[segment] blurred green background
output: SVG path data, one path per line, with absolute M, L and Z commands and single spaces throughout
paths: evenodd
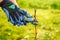
M 37 40 L 60 40 L 60 0 L 16 0 L 20 8 L 27 10 L 27 12 L 33 16 L 34 16 L 34 8 L 36 8 L 37 12 L 37 18 L 38 22 L 37 29 Z M 33 24 L 29 23 L 25 26 L 24 25 L 20 26 L 14 26 L 9 22 L 7 20 L 6 14 L 3 12 L 1 8 L 0 9 L 0 40 L 34 40 L 35 34 L 35 28 Z

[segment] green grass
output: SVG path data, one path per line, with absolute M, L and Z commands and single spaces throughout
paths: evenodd
M 51 8 L 56 9 L 60 9 L 60 1 L 58 0 L 28 0 L 30 1 L 26 0 L 17 0 L 17 4 L 18 3 L 20 7 L 27 8 L 36 8 L 40 9 L 38 8 L 45 9 Z
M 37 11 L 37 21 L 38 19 L 37 31 L 38 35 L 37 33 L 37 40 L 60 40 L 60 10 L 50 9 L 36 9 Z M 22 26 L 13 26 L 9 21 L 8 23 L 6 15 L 1 9 L 0 14 L 0 40 L 34 40 L 34 35 L 35 37 L 34 32 L 35 32 L 34 28 L 35 28 L 33 24 L 29 23 L 25 26 L 24 25 Z M 34 15 L 34 9 L 26 9 L 28 13 L 30 13 L 33 17 Z
M 21 7 L 27 10 L 27 12 L 33 16 L 34 16 L 34 9 L 32 8 L 38 8 L 36 9 L 37 11 L 37 18 L 38 22 L 37 29 L 37 40 L 60 40 L 60 9 L 59 11 L 60 7 L 60 1 L 58 0 L 17 0 L 17 2 L 19 5 Z M 15 26 L 9 22 L 8 21 L 8 20 L 5 13 L 1 10 L 1 7 L 0 10 L 0 40 L 34 40 L 35 32 L 35 28 L 33 24 L 29 23 L 25 26 L 24 25 L 20 26 Z M 52 8 L 54 9 L 51 9 Z

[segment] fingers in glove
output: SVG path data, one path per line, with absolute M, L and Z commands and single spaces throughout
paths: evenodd
M 13 13 L 9 13 L 9 17 L 10 15 L 12 19 L 14 21 L 16 21 L 15 17 Z
M 19 16 L 18 12 L 13 12 L 16 19 L 19 20 Z

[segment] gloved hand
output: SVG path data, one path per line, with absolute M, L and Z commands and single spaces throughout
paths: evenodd
M 34 18 L 24 10 L 23 10 L 19 8 L 11 2 L 10 1 L 8 2 L 2 2 L 2 5 L 1 6 L 3 10 L 6 14 L 8 18 L 8 22 L 9 20 L 12 24 L 17 25 L 26 25 L 27 22 L 34 22 Z
M 4 4 L 2 7 L 2 8 L 6 14 L 8 18 L 8 22 L 9 20 L 12 24 L 17 25 L 26 25 L 26 22 L 24 21 L 24 17 L 21 11 L 19 11 L 17 6 L 12 3 L 8 3 L 10 4 Z

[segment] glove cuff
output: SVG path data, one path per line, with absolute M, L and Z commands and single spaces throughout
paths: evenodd
M 8 1 L 4 0 L 0 3 L 1 8 L 2 7 L 8 7 L 8 6 L 13 4 L 11 1 L 7 0 Z

